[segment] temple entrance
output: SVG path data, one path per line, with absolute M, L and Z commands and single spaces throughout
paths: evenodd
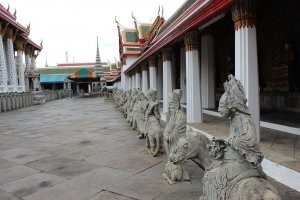
M 95 83 L 100 82 L 100 78 L 96 73 L 83 68 L 78 71 L 75 72 L 68 76 L 66 77 L 70 80 L 72 80 L 77 83 L 77 90 L 76 88 L 77 93 L 82 95 L 85 93 L 92 94 L 93 92 L 93 85 L 94 87 Z
M 264 121 L 281 124 L 294 127 L 299 127 L 300 111 L 300 79 L 298 78 L 300 74 L 300 27 L 299 23 L 294 23 L 300 20 L 299 10 L 300 2 L 291 0 L 284 1 L 276 0 L 267 0 L 263 1 L 259 1 L 257 5 L 257 24 L 258 58 L 259 69 L 261 118 Z

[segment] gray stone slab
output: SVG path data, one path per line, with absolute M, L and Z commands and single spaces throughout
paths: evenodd
M 109 188 L 106 190 L 110 191 L 123 195 L 131 197 L 136 199 L 151 200 L 158 196 L 163 192 L 164 192 L 170 188 L 171 186 L 167 183 L 160 179 L 144 176 L 140 175 L 136 175 L 134 176 L 129 178 L 117 185 Z
M 114 169 L 104 167 L 97 170 L 92 171 L 88 173 L 77 177 L 73 179 L 56 185 L 52 187 L 39 192 L 37 192 L 24 198 L 24 199 L 29 200 L 55 200 L 59 199 L 66 200 L 79 200 L 86 199 L 93 196 L 104 188 L 108 187 L 121 181 L 132 175 L 125 171 Z
M 44 152 L 38 151 L 34 151 L 30 149 L 20 148 L 16 147 L 18 148 L 15 148 L 7 150 L 0 152 L 0 158 L 1 158 L 21 164 L 44 158 L 50 156 L 50 154 Z
M 87 158 L 85 158 L 85 160 L 92 163 L 96 163 L 100 166 L 114 166 L 114 162 L 115 163 L 124 158 L 124 156 L 119 154 L 120 153 L 116 152 L 113 153 L 105 151 L 94 155 Z
M 66 167 L 54 169 L 55 170 L 50 171 L 51 174 L 53 174 L 69 179 L 80 175 L 91 171 L 96 169 L 100 167 L 97 164 L 85 162 L 81 161 L 82 162 L 77 162 L 73 164 L 69 165 L 66 166 Z
M 3 159 L 0 159 L 0 169 L 4 169 L 9 168 L 15 166 L 17 166 L 17 164 Z
M 149 176 L 149 177 L 153 177 L 161 179 L 163 179 L 162 174 L 164 171 L 165 165 L 165 161 L 164 163 L 163 161 L 159 163 L 140 173 L 140 175 Z
M 66 157 L 56 156 L 51 156 L 53 157 L 49 157 L 35 161 L 34 161 L 27 163 L 26 162 L 26 166 L 37 169 L 43 171 L 48 172 L 56 169 L 61 168 L 61 169 L 66 167 L 80 162 L 80 161 L 72 159 Z
M 127 171 L 132 172 L 138 173 L 147 169 L 161 162 L 163 158 L 155 157 L 154 158 L 150 156 L 145 152 L 143 153 L 137 154 L 125 157 L 120 160 L 111 163 L 107 166 L 113 167 L 118 169 L 122 169 Z
M 66 180 L 62 178 L 51 174 L 43 173 L 38 173 L 33 175 L 32 175 L 6 184 L 1 185 L 0 188 L 5 191 L 12 193 L 15 196 L 19 197 L 23 197 L 31 194 L 44 189 L 52 186 L 63 181 L 65 181 Z
M 22 200 L 18 198 L 12 194 L 7 192 L 0 189 L 0 199 L 3 200 Z
M 166 191 L 159 195 L 155 200 L 198 200 L 202 193 L 202 187 L 198 187 L 194 186 L 187 182 L 177 182 L 176 184 L 171 187 Z
M 90 198 L 86 199 L 89 200 L 133 200 L 133 198 L 128 197 L 121 195 L 117 194 L 107 191 L 103 191 L 99 193 L 98 193 L 94 196 Z
M 39 172 L 39 171 L 34 169 L 19 165 L 11 167 L 10 168 L 0 169 L 0 185 L 11 182 L 24 177 L 32 175 Z

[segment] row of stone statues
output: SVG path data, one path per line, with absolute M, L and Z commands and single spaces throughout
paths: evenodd
M 22 108 L 31 106 L 35 104 L 40 95 L 36 95 L 35 93 L 29 92 L 24 92 L 20 93 L 15 92 L 11 93 L 0 93 L 0 112 L 4 112 L 16 110 Z M 50 90 L 46 90 L 42 92 L 43 99 L 46 101 L 50 101 L 67 97 L 69 94 L 69 92 L 64 90 L 56 90 L 54 91 Z
M 24 92 L 22 93 L 1 93 L 0 96 L 0 110 L 1 112 L 5 112 L 14 110 L 25 107 L 31 106 L 33 103 L 33 94 L 32 94 L 28 92 Z
M 136 90 L 128 91 L 118 90 L 114 93 L 113 98 L 116 104 L 116 107 L 121 111 L 133 130 L 137 130 L 139 140 L 140 139 L 146 138 L 146 149 L 151 156 L 157 156 L 160 150 L 161 146 L 161 128 L 160 121 L 159 102 L 157 96 L 157 91 L 153 89 L 149 89 L 147 96 L 139 89 L 134 89 Z
M 162 146 L 163 146 L 167 157 L 173 149 L 177 146 L 179 139 L 185 136 L 186 128 L 186 115 L 181 109 L 180 102 L 182 95 L 181 90 L 177 89 L 168 95 L 169 109 L 169 119 L 164 130 L 161 127 L 160 120 L 159 101 L 157 97 L 157 91 L 150 88 L 146 97 L 140 89 L 135 89 L 130 91 L 117 90 L 113 96 L 116 105 L 132 128 L 137 130 L 139 139 L 146 138 L 145 148 L 151 156 L 157 156 Z M 174 164 L 167 159 L 164 172 L 162 175 L 170 184 L 174 184 L 177 181 L 190 180 L 189 175 L 183 166 L 183 163 L 178 164 Z
M 175 90 L 168 96 L 169 108 L 169 119 L 164 130 L 162 135 L 160 134 L 159 113 L 159 106 L 156 95 L 155 90 L 150 89 L 146 98 L 140 90 L 135 90 L 131 92 L 125 92 L 119 89 L 114 95 L 114 99 L 118 107 L 124 114 L 133 127 L 137 120 L 143 120 L 145 125 L 143 132 L 147 138 L 146 147 L 149 151 L 151 155 L 158 155 L 152 153 L 156 147 L 160 149 L 160 143 L 150 142 L 158 137 L 163 137 L 163 144 L 167 158 L 163 176 L 171 185 L 177 181 L 190 180 L 190 176 L 184 168 L 184 164 L 187 159 L 196 159 L 198 164 L 206 171 L 203 178 L 203 193 L 200 200 L 244 200 L 252 199 L 256 200 L 269 199 L 275 200 L 280 199 L 277 191 L 268 181 L 262 169 L 261 164 L 263 159 L 263 155 L 259 150 L 255 126 L 251 117 L 251 113 L 246 104 L 247 101 L 243 87 L 239 81 L 233 76 L 229 75 L 227 80 L 224 84 L 225 91 L 220 100 L 218 110 L 223 118 L 230 118 L 230 133 L 228 138 L 214 138 L 211 140 L 203 134 L 192 129 L 186 130 L 186 116 L 180 107 L 180 101 L 182 94 L 180 90 Z M 144 113 L 144 118 L 140 119 L 141 113 Z M 137 114 L 137 118 L 133 117 Z M 154 135 L 150 137 L 150 133 Z M 132 128 L 138 128 L 138 126 Z

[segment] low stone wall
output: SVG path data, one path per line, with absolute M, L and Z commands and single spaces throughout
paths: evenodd
M 15 110 L 26 107 L 33 106 L 31 105 L 37 104 L 36 93 L 29 92 L 25 92 L 19 93 L 13 92 L 15 93 L 0 93 L 0 112 L 5 112 Z M 71 95 L 71 91 L 65 90 L 54 90 L 56 91 L 48 90 L 44 90 L 46 91 L 40 92 L 44 95 L 44 99 L 38 100 L 42 103 L 43 103 L 54 100 L 65 98 L 70 96 Z M 38 96 L 42 96 L 39 93 Z

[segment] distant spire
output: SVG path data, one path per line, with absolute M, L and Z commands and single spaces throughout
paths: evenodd
M 45 67 L 48 67 L 47 57 L 47 53 L 45 54 L 46 60 Z
M 95 73 L 101 77 L 103 73 L 103 71 L 101 63 L 99 48 L 98 39 L 98 35 L 97 38 L 97 42 L 96 57 L 96 61 L 94 69 Z

